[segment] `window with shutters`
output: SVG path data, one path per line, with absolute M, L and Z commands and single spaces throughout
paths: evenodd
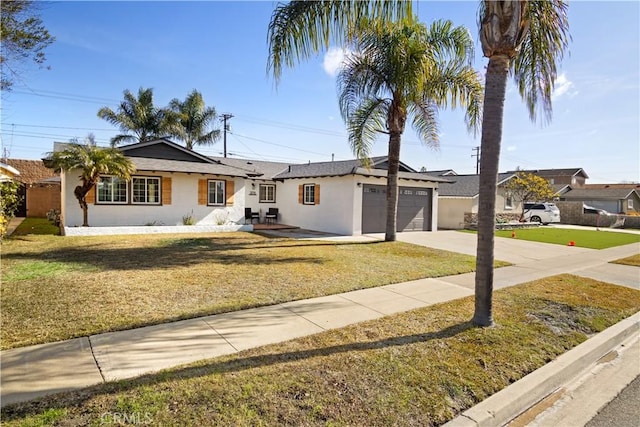
M 134 177 L 132 180 L 132 204 L 160 204 L 160 178 L 156 177 Z
M 303 204 L 307 204 L 312 205 L 316 204 L 315 185 L 316 184 L 304 184 L 303 187 Z
M 225 205 L 225 181 L 221 180 L 208 180 L 208 205 Z

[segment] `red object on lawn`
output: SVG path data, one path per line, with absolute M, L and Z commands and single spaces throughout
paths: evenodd
M 575 246 L 575 241 L 570 241 L 568 245 L 569 246 Z
M 514 229 L 511 234 L 511 236 L 512 238 L 516 238 L 516 233 Z

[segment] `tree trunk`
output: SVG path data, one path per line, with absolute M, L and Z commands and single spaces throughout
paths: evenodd
M 493 326 L 492 307 L 494 249 L 495 217 L 495 209 L 504 107 L 506 89 L 510 59 L 505 55 L 495 55 L 490 58 L 486 73 L 486 79 L 482 127 L 479 190 L 477 250 L 475 285 L 475 311 L 472 322 L 480 326 Z
M 77 186 L 74 190 L 74 194 L 78 201 L 81 208 L 83 212 L 83 227 L 89 227 L 88 220 L 88 205 L 86 201 L 86 196 L 94 184 L 90 183 L 90 184 L 85 183 L 81 186 Z
M 396 241 L 397 216 L 398 194 L 398 174 L 400 158 L 400 152 L 401 132 L 391 131 L 390 134 L 388 156 L 387 190 L 386 199 L 386 226 L 385 241 Z

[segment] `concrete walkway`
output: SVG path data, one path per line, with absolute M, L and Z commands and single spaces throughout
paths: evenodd
M 195 361 L 233 353 L 250 348 L 300 337 L 351 324 L 471 295 L 474 288 L 474 273 L 426 279 L 247 310 L 187 320 L 126 331 L 107 333 L 53 343 L 1 351 L 1 406 L 65 390 L 76 389 L 107 381 L 128 378 Z M 609 261 L 640 253 L 640 243 L 602 250 L 596 250 L 507 239 L 496 239 L 496 258 L 514 263 L 516 265 L 495 270 L 494 288 L 498 289 L 561 273 L 570 273 L 640 289 L 639 268 L 610 264 Z M 475 255 L 475 235 L 456 232 L 400 233 L 399 240 Z M 378 236 L 365 236 L 360 239 L 376 239 Z

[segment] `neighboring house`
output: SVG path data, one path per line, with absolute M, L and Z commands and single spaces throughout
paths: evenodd
M 16 216 L 21 217 L 45 217 L 48 211 L 61 208 L 60 180 L 58 175 L 44 165 L 43 160 L 7 159 L 6 163 L 21 172 L 15 180 L 22 184 L 19 193 L 22 197 L 22 202 L 18 209 Z
M 11 181 L 18 177 L 20 173 L 17 169 L 5 163 L 0 162 L 0 182 L 6 182 Z
M 421 172 L 428 175 L 435 176 L 445 177 L 452 176 L 456 176 L 457 174 L 454 170 L 450 169 L 447 169 L 443 170 L 437 170 Z
M 527 170 L 511 171 L 507 173 L 525 172 L 534 174 L 548 180 L 552 186 L 559 185 L 564 186 L 568 185 L 572 188 L 581 188 L 585 186 L 585 181 L 589 178 L 585 171 L 581 168 L 568 168 L 566 169 L 543 169 Z
M 201 225 L 213 225 L 228 222 L 245 223 L 244 208 L 250 208 L 261 213 L 261 219 L 270 207 L 280 209 L 277 222 L 314 230 L 350 235 L 377 232 L 384 232 L 386 203 L 386 157 L 373 158 L 369 169 L 362 167 L 360 160 L 294 164 L 203 156 L 165 139 L 159 139 L 118 148 L 134 163 L 137 170 L 130 181 L 121 181 L 114 177 L 104 176 L 87 198 L 89 205 L 89 223 L 93 226 L 114 226 L 156 224 L 181 225 L 185 216 L 190 215 Z M 401 163 L 399 177 L 398 230 L 437 230 L 438 184 L 449 180 L 420 173 Z M 73 194 L 74 188 L 80 183 L 76 172 L 70 171 L 62 174 L 62 221 L 65 226 L 76 226 L 82 224 L 82 212 Z M 56 144 L 56 151 L 63 148 Z
M 572 189 L 559 197 L 561 201 L 580 201 L 589 206 L 605 210 L 611 213 L 625 213 L 640 212 L 640 191 L 631 184 L 631 188 L 619 187 L 612 185 L 603 185 L 600 189 L 599 185 L 590 185 L 586 188 Z
M 438 213 L 438 229 L 461 229 L 475 221 L 478 211 L 479 179 L 479 175 L 456 175 L 447 176 L 453 183 L 440 185 L 439 190 Z M 515 173 L 500 173 L 498 177 L 498 182 L 496 204 L 496 214 L 507 219 L 514 219 L 521 211 L 521 204 L 517 203 L 505 192 L 504 185 L 515 176 Z

